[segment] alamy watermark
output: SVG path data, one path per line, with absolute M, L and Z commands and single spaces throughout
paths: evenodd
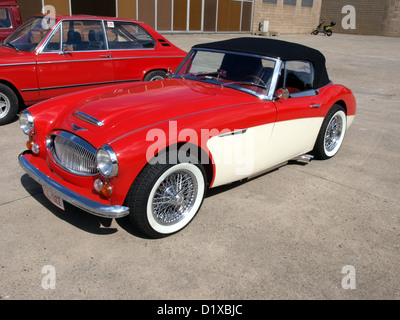
M 46 290 L 51 289 L 53 290 L 56 289 L 56 271 L 54 266 L 50 265 L 45 265 L 42 269 L 41 273 L 46 275 L 42 278 L 41 286 L 42 284 L 42 288 Z
M 176 164 L 182 162 L 187 162 L 200 161 L 201 164 L 210 164 L 209 155 L 203 152 L 199 155 L 199 147 L 203 150 L 207 150 L 212 149 L 213 153 L 212 164 L 233 165 L 235 169 L 235 174 L 240 175 L 250 174 L 254 171 L 256 146 L 255 138 L 255 134 L 253 130 L 242 129 L 234 130 L 224 129 L 220 130 L 216 129 L 201 129 L 200 132 L 190 128 L 178 129 L 177 121 L 169 121 L 167 130 L 156 128 L 149 130 L 146 135 L 146 141 L 150 141 L 154 142 L 146 149 L 146 159 L 148 163 L 153 164 L 157 163 L 164 164 Z M 168 154 L 162 151 L 168 148 L 169 150 Z M 182 145 L 177 149 L 178 143 Z
M 356 10 L 354 6 L 352 5 L 347 5 L 342 8 L 342 14 L 346 14 L 347 15 L 343 17 L 341 25 L 344 30 L 352 29 L 356 29 Z
M 344 265 L 342 269 L 342 274 L 346 274 L 345 275 L 342 280 L 342 288 L 347 290 L 350 289 L 356 289 L 356 271 L 354 266 L 350 265 Z
M 56 22 L 56 10 L 54 6 L 50 5 L 46 5 L 42 7 L 42 14 L 46 15 L 45 16 L 42 21 L 42 25 L 43 29 L 47 30 L 53 28 Z

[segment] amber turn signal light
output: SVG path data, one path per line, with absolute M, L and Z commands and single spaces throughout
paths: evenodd
M 38 144 L 31 140 L 29 140 L 28 142 L 27 140 L 26 147 L 34 153 L 37 154 L 40 152 L 40 148 Z
M 102 195 L 106 197 L 107 199 L 111 197 L 112 193 L 112 188 L 108 183 L 104 183 L 101 191 Z
M 112 188 L 107 182 L 103 182 L 99 179 L 96 179 L 94 183 L 94 188 L 97 192 L 102 194 L 103 196 L 107 198 L 107 199 L 111 197 L 112 193 Z

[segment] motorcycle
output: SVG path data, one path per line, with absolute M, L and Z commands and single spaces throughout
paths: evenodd
M 311 32 L 311 34 L 316 35 L 320 34 L 318 33 L 323 33 L 327 35 L 327 36 L 331 36 L 333 33 L 333 26 L 337 25 L 335 24 L 337 23 L 332 21 L 330 25 L 321 26 L 324 24 L 324 21 L 321 21 L 319 25 Z

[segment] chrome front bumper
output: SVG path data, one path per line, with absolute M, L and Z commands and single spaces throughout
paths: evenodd
M 129 214 L 129 208 L 124 206 L 105 205 L 84 197 L 70 190 L 52 179 L 40 171 L 29 162 L 25 157 L 25 151 L 18 156 L 20 166 L 23 168 L 28 175 L 44 187 L 50 190 L 65 201 L 81 209 L 97 216 L 109 218 L 118 218 L 123 217 Z

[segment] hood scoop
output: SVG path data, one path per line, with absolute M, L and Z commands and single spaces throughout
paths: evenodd
M 103 122 L 85 113 L 79 111 L 75 111 L 73 114 L 75 117 L 86 122 L 96 126 L 99 127 L 103 126 L 104 124 Z

